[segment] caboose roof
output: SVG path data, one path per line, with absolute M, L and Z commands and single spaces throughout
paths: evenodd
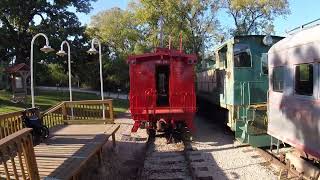
M 142 55 L 132 55 L 128 57 L 128 62 L 131 61 L 143 61 L 154 60 L 165 59 L 176 58 L 180 58 L 183 60 L 192 60 L 196 61 L 197 60 L 197 56 L 194 54 L 187 54 L 182 51 L 174 50 L 166 48 L 157 48 L 153 51 L 155 52 L 140 54 Z

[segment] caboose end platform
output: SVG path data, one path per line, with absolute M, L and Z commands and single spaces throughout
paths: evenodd
M 195 55 L 188 55 L 181 51 L 173 50 L 165 48 L 156 48 L 154 52 L 131 56 L 128 58 L 128 62 L 130 69 L 130 109 L 132 118 L 135 122 L 132 131 L 135 132 L 139 128 L 146 127 L 149 133 L 153 134 L 158 130 L 174 129 L 178 127 L 182 124 L 185 124 L 189 129 L 193 129 L 193 125 L 192 123 L 196 110 L 196 100 L 194 80 L 195 76 L 194 67 L 197 59 Z

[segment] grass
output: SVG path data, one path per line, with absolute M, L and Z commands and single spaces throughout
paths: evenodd
M 69 99 L 69 93 L 65 92 L 57 91 L 36 91 L 35 94 L 35 103 L 37 107 L 40 107 L 41 111 L 45 111 L 47 109 L 57 104 L 62 101 L 68 101 Z M 14 103 L 10 101 L 12 95 L 11 93 L 4 90 L 0 90 L 0 114 L 3 114 L 21 110 L 25 108 L 31 107 L 31 97 L 28 96 L 26 104 L 22 103 Z M 128 100 L 113 99 L 114 112 L 119 113 L 127 111 L 129 104 Z M 79 100 L 99 100 L 101 97 L 95 94 L 83 93 L 73 92 L 73 99 L 74 101 Z

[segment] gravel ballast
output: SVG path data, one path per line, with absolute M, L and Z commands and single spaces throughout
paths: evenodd
M 192 144 L 193 149 L 198 150 L 195 152 L 201 153 L 201 156 L 205 157 L 206 161 L 201 164 L 202 168 L 206 164 L 207 168 L 203 168 L 199 173 L 212 175 L 214 179 L 220 180 L 221 179 L 233 179 L 264 180 L 268 180 L 277 179 L 277 176 L 275 170 L 273 170 L 269 163 L 252 147 L 247 145 L 242 145 L 238 142 L 234 140 L 234 136 L 230 133 L 226 133 L 226 129 L 221 127 L 220 125 L 216 124 L 209 120 L 199 117 L 195 118 L 195 125 L 197 129 L 193 137 L 194 141 Z

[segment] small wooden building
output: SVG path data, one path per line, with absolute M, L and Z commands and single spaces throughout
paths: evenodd
M 19 101 L 22 97 L 24 100 L 27 94 L 27 82 L 30 75 L 30 67 L 24 63 L 20 63 L 9 67 L 6 70 L 6 71 L 9 76 L 9 82 L 11 82 L 11 88 L 10 88 L 13 94 L 13 100 L 15 101 Z
M 5 89 L 7 86 L 6 87 L 7 83 L 7 77 L 6 79 L 7 76 L 5 72 L 5 69 L 1 63 L 0 64 L 0 90 Z

